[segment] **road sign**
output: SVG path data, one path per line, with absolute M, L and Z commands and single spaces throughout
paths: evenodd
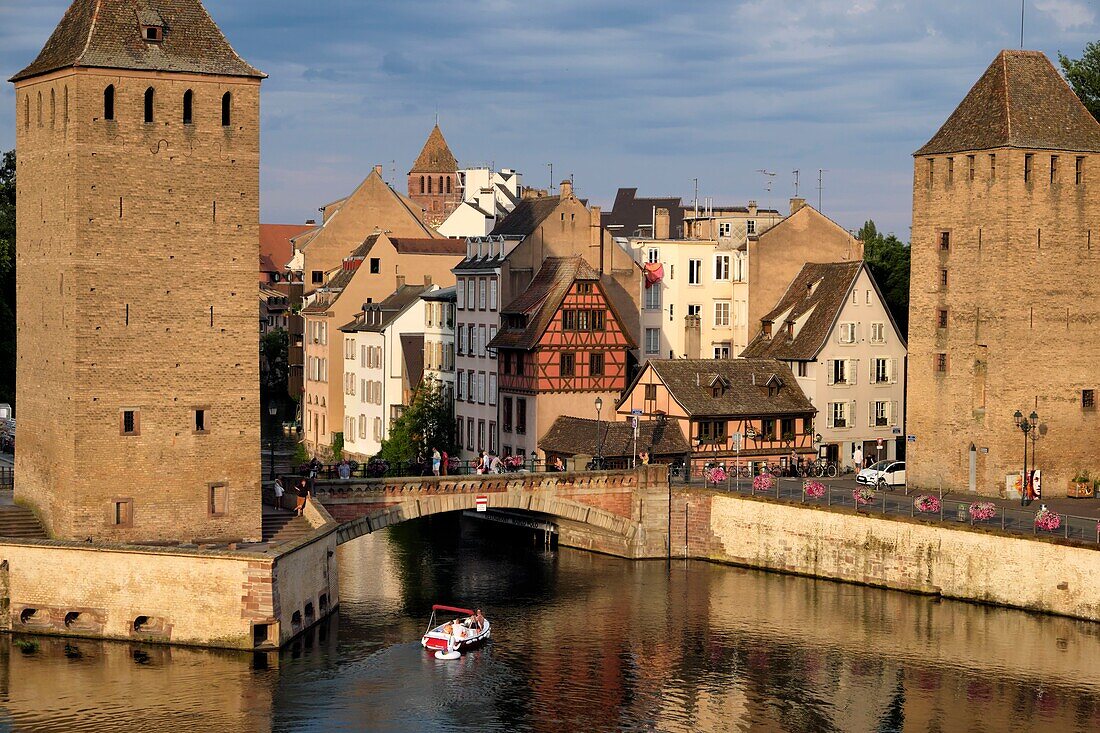
M 487 507 L 488 499 L 487 495 L 478 495 L 476 498 L 476 511 L 481 512 L 487 512 Z
M 635 408 L 631 410 L 631 415 L 635 416 L 639 416 L 643 415 L 643 411 L 644 410 Z
M 739 432 L 731 434 L 731 436 L 733 443 L 734 449 L 739 451 L 741 449 L 742 441 L 742 434 Z
M 878 437 L 880 438 L 877 438 L 877 447 L 880 448 L 882 447 L 884 442 L 882 437 Z
M 637 431 L 638 425 L 638 417 L 633 415 L 632 415 L 631 419 L 631 423 L 632 427 L 635 431 Z
M 894 427 L 892 430 L 892 434 L 895 435 L 901 435 L 902 432 L 900 427 Z

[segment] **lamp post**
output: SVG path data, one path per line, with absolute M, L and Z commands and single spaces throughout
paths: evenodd
M 269 480 L 274 480 L 275 476 L 274 451 L 275 445 L 275 437 L 274 432 L 270 432 L 268 441 L 269 445 Z M 273 398 L 267 405 L 268 414 L 272 419 L 278 414 L 278 404 Z
M 757 436 L 757 432 L 755 428 L 751 426 L 748 426 L 745 431 L 746 438 L 751 441 L 755 442 Z M 755 476 L 755 469 L 753 466 L 753 461 L 750 460 L 750 468 L 751 466 L 750 475 Z
M 1028 472 L 1027 451 L 1029 438 L 1029 434 L 1036 429 L 1038 421 L 1038 415 L 1034 410 L 1025 418 L 1021 411 L 1017 410 L 1014 414 L 1014 421 L 1016 426 L 1022 431 L 1024 439 L 1024 456 L 1021 486 L 1021 506 L 1027 506 L 1028 502 Z
M 601 414 L 603 403 L 602 397 L 596 397 L 594 404 L 597 414 L 597 441 L 596 450 L 597 452 L 595 464 L 597 469 L 603 470 L 602 451 L 602 443 L 600 431 L 601 425 Z

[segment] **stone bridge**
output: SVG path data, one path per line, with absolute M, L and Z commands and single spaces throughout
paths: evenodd
M 550 519 L 558 528 L 559 544 L 629 558 L 663 558 L 668 556 L 669 490 L 666 466 L 643 466 L 634 470 L 551 473 L 522 473 L 476 476 L 327 480 L 317 481 L 314 497 L 341 526 L 337 529 L 337 541 L 342 543 L 400 522 L 440 513 L 476 509 L 476 497 L 485 495 L 489 509 L 517 510 Z

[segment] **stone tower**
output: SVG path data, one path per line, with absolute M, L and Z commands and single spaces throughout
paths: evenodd
M 456 160 L 443 136 L 437 123 L 432 130 L 408 176 L 408 196 L 425 211 L 425 220 L 434 227 L 442 223 L 462 200 Z
M 258 237 L 259 94 L 263 74 L 239 58 L 198 0 L 75 0 L 33 63 L 15 75 L 18 168 L 17 253 L 19 453 L 16 462 L 16 501 L 34 509 L 53 537 L 118 541 L 259 538 L 261 531 L 256 280 Z
M 1077 469 L 1100 470 L 1100 415 L 1095 407 L 1100 381 L 1100 222 L 1100 128 L 1042 52 L 1002 51 L 933 138 L 914 155 L 908 395 L 908 477 L 911 486 L 995 494 L 1005 489 L 1007 476 L 1022 471 L 1025 438 L 1012 419 L 1015 411 L 1039 413 L 1038 440 L 1034 443 L 1035 465 L 1042 470 L 1044 496 L 1065 496 L 1068 481 Z

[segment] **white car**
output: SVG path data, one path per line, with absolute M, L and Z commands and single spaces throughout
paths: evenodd
M 890 460 L 877 462 L 859 472 L 856 478 L 858 484 L 874 486 L 905 486 L 906 480 L 905 462 Z

